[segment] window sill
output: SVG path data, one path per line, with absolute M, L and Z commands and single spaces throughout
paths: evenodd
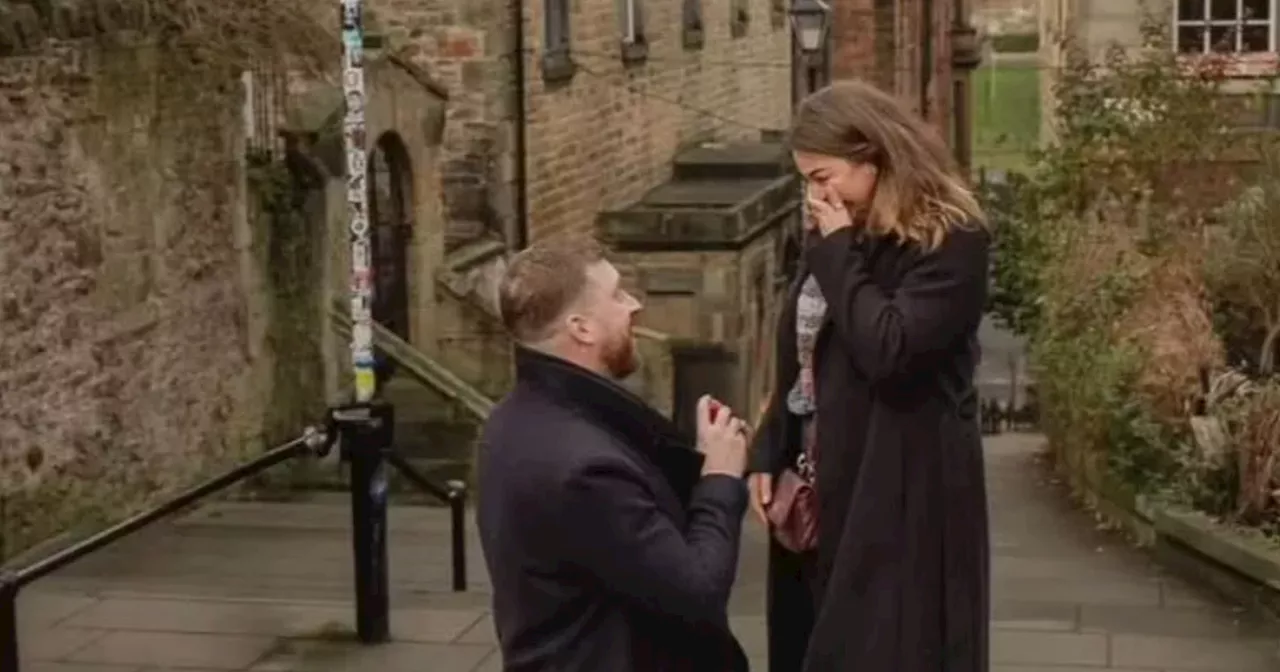
M 541 58 L 541 68 L 544 81 L 550 83 L 563 83 L 572 80 L 577 70 L 576 64 L 572 59 L 570 51 L 566 48 L 560 48 L 544 53 Z
M 1232 79 L 1255 79 L 1273 76 L 1280 66 L 1280 55 L 1275 52 L 1257 52 L 1229 53 L 1180 54 L 1177 59 L 1181 65 L 1189 69 L 1222 67 L 1222 72 L 1225 77 Z
M 701 50 L 705 44 L 705 33 L 701 26 L 696 28 L 688 27 L 683 32 L 683 47 L 688 50 Z
M 622 62 L 626 65 L 636 65 L 644 63 L 647 59 L 649 54 L 649 45 L 642 37 L 636 41 L 632 42 L 622 42 L 621 47 L 621 56 Z

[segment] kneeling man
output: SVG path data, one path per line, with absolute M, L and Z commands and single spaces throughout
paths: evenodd
M 515 255 L 499 287 L 499 305 L 505 325 L 517 342 L 517 385 L 498 405 L 483 430 L 479 459 L 479 526 L 485 559 L 492 579 L 494 618 L 506 672 L 736 672 L 748 669 L 743 652 L 728 628 L 727 604 L 736 569 L 741 523 L 747 500 L 743 481 L 747 445 L 743 422 L 710 398 L 699 400 L 696 450 L 682 437 L 671 422 L 618 384 L 638 367 L 632 328 L 640 303 L 620 286 L 620 275 L 594 240 L 571 238 L 535 245 Z

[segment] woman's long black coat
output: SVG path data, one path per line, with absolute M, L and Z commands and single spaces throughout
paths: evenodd
M 954 231 L 935 252 L 845 229 L 808 243 L 779 320 L 776 391 L 758 435 L 752 470 L 778 473 L 794 460 L 799 446 L 797 421 L 785 408 L 786 394 L 796 377 L 795 306 L 800 280 L 812 273 L 828 302 L 827 318 L 819 333 L 815 355 L 818 429 L 819 548 L 814 557 L 802 558 L 771 548 L 770 625 L 770 672 L 986 672 L 988 668 L 989 544 L 984 472 L 973 375 L 979 355 L 976 336 L 986 296 L 990 236 L 984 231 Z

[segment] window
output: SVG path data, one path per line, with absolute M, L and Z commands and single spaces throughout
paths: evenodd
M 623 44 L 630 44 L 641 43 L 645 41 L 641 0 L 616 0 L 618 9 L 621 37 Z
M 1176 47 L 1180 53 L 1194 54 L 1221 51 L 1236 53 L 1268 52 L 1273 50 L 1273 0 L 1178 0 L 1175 7 Z
M 570 54 L 571 37 L 570 32 L 570 13 L 569 0 L 544 0 L 544 46 L 541 60 L 544 79 L 550 81 L 562 81 L 571 79 L 576 69 Z
M 780 29 L 788 26 L 789 20 L 787 0 L 771 0 L 771 22 L 774 29 Z
M 735 38 L 744 37 L 747 33 L 750 21 L 749 0 L 731 0 L 730 4 L 731 14 L 731 36 Z
M 683 0 L 683 43 L 686 49 L 700 49 L 704 43 L 704 33 L 703 10 L 701 0 Z
M 642 0 L 616 0 L 622 49 L 622 58 L 625 63 L 637 63 L 647 59 L 648 49 L 644 28 L 644 17 L 642 9 Z

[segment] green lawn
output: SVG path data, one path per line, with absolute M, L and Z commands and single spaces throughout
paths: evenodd
M 973 165 L 1007 169 L 1019 169 L 1027 164 L 1027 152 L 1037 146 L 1039 141 L 1040 119 L 1039 69 L 1033 64 L 1008 64 L 992 65 L 988 63 L 974 72 L 972 95 L 974 131 L 973 142 Z

